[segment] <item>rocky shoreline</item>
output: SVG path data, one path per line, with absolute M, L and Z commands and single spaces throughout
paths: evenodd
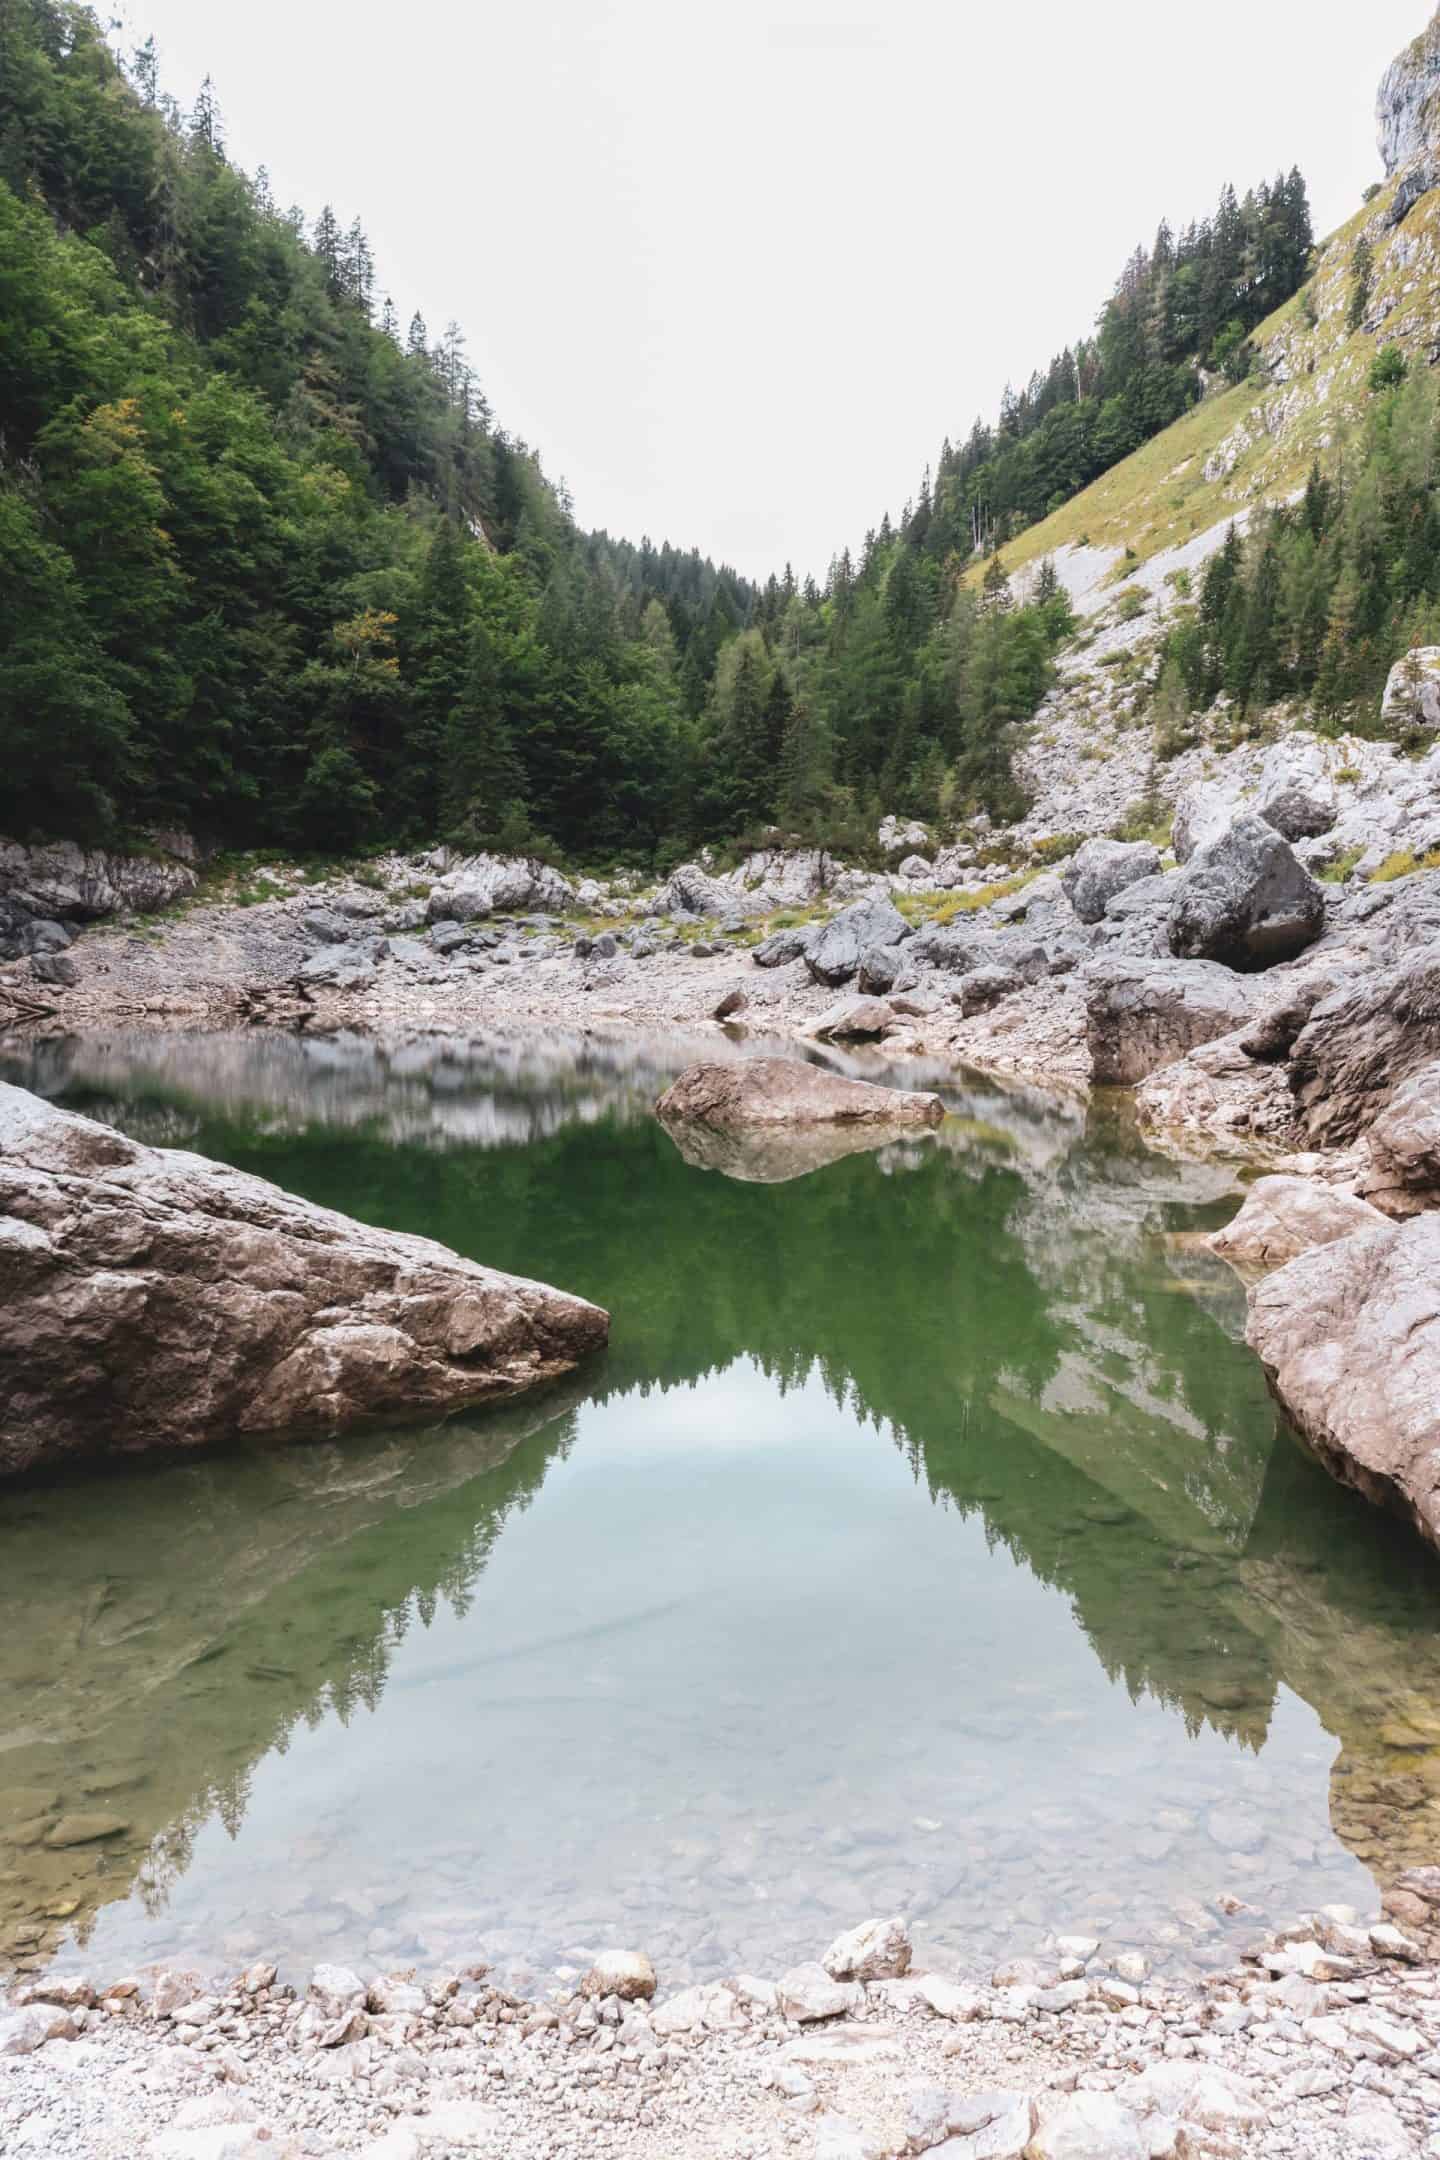
M 638 2160 L 889 2160 L 936 2151 L 951 2160 L 1170 2160 L 1205 2154 L 1304 2155 L 1309 2160 L 1419 2160 L 1440 2150 L 1440 1974 L 1433 1957 L 1440 1920 L 1440 1870 L 1406 1876 L 1386 1896 L 1387 1919 L 1370 1926 L 1338 1906 L 1255 1944 L 1238 1966 L 1193 1985 L 1155 1981 L 1144 1958 L 1086 1936 L 1053 1936 L 975 1985 L 918 1967 L 902 1920 L 869 1920 L 772 1982 L 750 1976 L 667 1992 L 643 1953 L 607 1951 L 537 2002 L 495 1986 L 484 1963 L 423 1979 L 319 1966 L 299 1989 L 262 1961 L 225 1980 L 156 1968 L 101 1983 L 76 1974 L 29 1983 L 0 2014 L 0 2150 L 87 2160 L 306 2160 L 351 2153 L 386 2160 L 476 2152 L 520 2160 L 614 2153 Z

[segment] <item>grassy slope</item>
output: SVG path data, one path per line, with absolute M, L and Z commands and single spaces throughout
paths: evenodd
M 1423 198 L 1393 234 L 1382 227 L 1396 190 L 1393 182 L 1323 245 L 1309 291 L 1319 319 L 1316 329 L 1308 328 L 1299 294 L 1259 327 L 1254 337 L 1267 374 L 1208 399 L 1056 512 L 1009 543 L 1003 553 L 1012 573 L 1069 545 L 1134 551 L 1143 561 L 1219 525 L 1253 502 L 1283 500 L 1302 487 L 1313 459 L 1332 460 L 1365 404 L 1370 365 L 1381 344 L 1398 343 L 1423 366 L 1440 340 L 1440 189 Z M 1368 232 L 1376 253 L 1370 321 L 1386 312 L 1377 329 L 1349 333 L 1346 319 L 1352 291 L 1351 253 L 1361 232 Z M 1207 481 L 1204 468 L 1223 448 L 1226 471 Z

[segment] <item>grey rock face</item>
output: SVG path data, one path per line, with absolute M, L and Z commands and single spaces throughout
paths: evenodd
M 818 925 L 779 930 L 760 943 L 754 950 L 751 956 L 755 964 L 763 968 L 772 968 L 788 964 L 804 956 L 819 936 Z
M 944 1108 L 939 1096 L 873 1086 L 790 1059 L 761 1058 L 698 1065 L 681 1074 L 657 1101 L 655 1114 L 668 1123 L 697 1122 L 721 1129 L 825 1123 L 852 1123 L 932 1126 L 943 1121 Z
M 1324 891 L 1297 860 L 1287 842 L 1269 825 L 1251 813 L 1241 813 L 1223 834 L 1196 852 L 1180 880 L 1171 907 L 1168 930 L 1171 951 L 1179 958 L 1212 960 L 1233 968 L 1258 969 L 1293 957 L 1318 937 L 1325 923 Z
M 893 1026 L 896 1017 L 893 1007 L 882 998 L 863 996 L 855 999 L 848 999 L 833 1007 L 814 1024 L 813 1032 L 819 1040 L 876 1040 Z
M 837 987 L 850 980 L 858 971 L 862 955 L 871 945 L 896 946 L 911 936 L 910 926 L 888 900 L 876 897 L 855 902 L 835 916 L 805 953 L 806 965 L 814 981 Z
M 288 1195 L 266 1182 L 184 1153 L 144 1147 L 103 1126 L 0 1083 L 0 1473 L 102 1453 L 189 1448 L 246 1434 L 337 1433 L 361 1423 L 448 1411 L 517 1392 L 566 1372 L 607 1337 L 609 1317 L 596 1307 L 545 1286 L 476 1265 L 425 1239 L 373 1229 Z
M 1440 729 L 1440 646 L 1415 648 L 1390 669 L 1382 701 L 1382 722 L 1396 729 L 1407 727 Z
M 1276 744 L 1264 760 L 1255 806 L 1258 815 L 1290 842 L 1321 835 L 1333 828 L 1338 815 L 1338 796 L 1321 745 L 1313 739 L 1294 737 Z
M 1184 865 L 1201 849 L 1222 835 L 1238 812 L 1240 800 L 1238 787 L 1198 781 L 1182 792 L 1177 801 L 1173 817 L 1171 843 L 1177 862 Z
M 981 967 L 962 979 L 960 986 L 952 995 L 965 1018 L 990 1009 L 1022 988 L 1022 978 L 1011 969 L 992 965 Z
M 1440 1544 L 1440 1458 L 1437 1454 L 1437 1407 L 1440 1401 L 1440 1215 L 1431 1213 L 1400 1225 L 1386 1223 L 1302 1254 L 1257 1285 L 1250 1293 L 1247 1341 L 1261 1359 L 1273 1391 L 1289 1419 L 1331 1474 L 1381 1504 L 1398 1505 L 1433 1544 Z
M 539 908 L 560 912 L 573 901 L 573 889 L 563 875 L 534 858 L 509 858 L 481 854 L 463 861 L 438 881 L 431 890 L 427 910 L 430 921 L 472 922 L 498 911 L 522 911 Z
M 1370 1163 L 1361 1188 L 1389 1214 L 1409 1214 L 1440 1197 L 1440 1062 L 1422 1066 L 1396 1088 L 1368 1132 Z
M 470 942 L 470 935 L 466 928 L 457 922 L 442 922 L 433 925 L 428 933 L 429 942 L 436 952 L 443 956 L 448 956 L 465 948 Z
M 1208 962 L 1107 956 L 1090 964 L 1086 972 L 1086 1034 L 1096 1083 L 1130 1085 L 1180 1058 L 1198 1045 L 1225 1035 L 1243 1025 L 1251 1010 L 1251 993 L 1244 981 L 1226 969 Z
M 377 960 L 389 950 L 385 940 L 367 939 L 339 946 L 323 947 L 303 962 L 297 973 L 296 982 L 305 989 L 328 988 L 339 990 L 354 990 L 366 987 L 373 982 Z
M 1440 1055 L 1440 945 L 1438 941 L 1405 953 L 1388 967 L 1363 971 L 1318 1003 L 1294 1043 L 1289 1066 L 1290 1085 L 1309 1139 L 1319 1146 L 1343 1146 L 1369 1128 L 1398 1084 Z
M 1436 103 L 1440 85 L 1440 27 L 1434 20 L 1386 70 L 1379 87 L 1376 110 L 1377 142 L 1387 176 L 1392 175 L 1430 148 L 1437 140 Z
M 1110 902 L 1128 887 L 1159 874 L 1160 854 L 1153 845 L 1097 839 L 1086 842 L 1070 860 L 1061 876 L 1062 888 L 1080 922 L 1091 924 L 1101 921 Z
M 40 951 L 32 954 L 29 963 L 31 976 L 38 982 L 52 987 L 74 987 L 79 980 L 79 971 L 74 961 L 63 953 Z
M 181 836 L 168 836 L 173 847 L 184 849 L 184 855 L 158 850 L 152 855 L 132 856 L 85 850 L 68 841 L 28 847 L 0 838 L 0 894 L 29 916 L 80 922 L 99 920 L 122 909 L 151 912 L 195 891 L 198 883 L 193 844 Z

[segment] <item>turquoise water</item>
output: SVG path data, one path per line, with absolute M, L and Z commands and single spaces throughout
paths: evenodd
M 1317 1471 L 1278 1424 L 1240 1333 L 1243 1298 L 1192 1239 L 1237 1204 L 1233 1172 L 1152 1155 L 1114 1113 L 968 1081 L 943 1085 L 952 1115 L 936 1137 L 824 1162 L 741 1156 L 720 1169 L 687 1162 L 648 1107 L 694 1044 L 587 1036 L 458 1041 L 130 1036 L 9 1048 L 0 1072 L 157 1143 L 195 1147 L 322 1201 L 599 1298 L 614 1314 L 611 1351 L 556 1394 L 427 1431 L 140 1468 L 0 1492 L 0 1948 L 111 1971 L 150 1958 L 424 1963 L 485 1955 L 519 1979 L 540 1979 L 609 1942 L 647 1947 L 671 1977 L 778 1968 L 870 1912 L 905 1911 L 933 1953 L 975 1970 L 1055 1929 L 1094 1933 L 1173 1965 L 1219 1961 L 1232 1935 L 1330 1898 L 1372 1908 L 1377 1877 L 1432 1850 L 1440 1808 L 1440 1600 L 1434 1556 Z M 104 1812 L 112 1834 L 62 1851 L 45 1842 L 58 1813 Z M 1254 1909 L 1226 1921 L 1212 1902 L 1227 1891 Z

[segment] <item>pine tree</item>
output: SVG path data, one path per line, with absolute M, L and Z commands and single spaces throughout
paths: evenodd
M 441 813 L 445 834 L 461 845 L 512 848 L 523 844 L 528 832 L 525 774 L 504 709 L 494 644 L 484 623 L 477 623 L 471 633 L 462 692 L 445 730 L 444 773 Z
M 411 358 L 426 358 L 428 353 L 428 329 L 424 318 L 417 308 L 412 316 L 407 335 L 406 351 Z
M 987 614 L 1007 614 L 1014 605 L 1012 587 L 1000 552 L 997 548 L 988 561 L 982 585 L 982 605 Z

